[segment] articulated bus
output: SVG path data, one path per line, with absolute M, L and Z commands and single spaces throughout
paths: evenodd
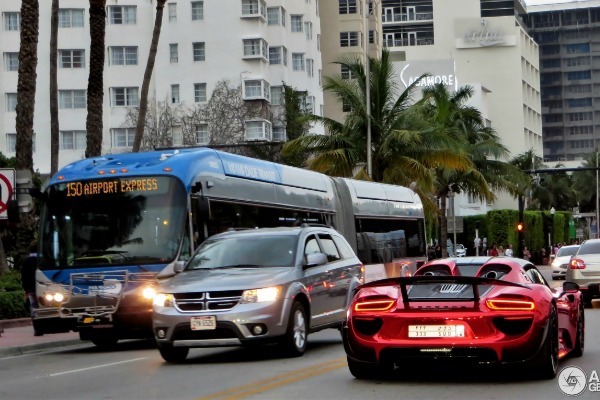
M 172 276 L 176 264 L 185 262 L 200 243 L 209 236 L 229 229 L 284 226 L 306 223 L 326 224 L 335 228 L 346 237 L 365 266 L 366 281 L 410 274 L 426 260 L 426 239 L 423 207 L 419 197 L 409 188 L 342 178 L 333 178 L 319 173 L 205 148 L 172 150 L 109 155 L 81 160 L 64 167 L 49 180 L 39 196 L 43 204 L 40 220 L 38 268 L 36 272 L 38 307 L 32 311 L 35 329 L 43 333 L 78 331 L 82 340 L 90 340 L 98 346 L 111 345 L 124 338 L 152 337 L 151 326 L 152 299 L 156 283 L 162 278 Z

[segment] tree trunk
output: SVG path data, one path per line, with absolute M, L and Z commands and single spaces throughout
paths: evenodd
M 59 0 L 52 0 L 51 17 L 50 52 L 50 123 L 51 145 L 51 166 L 50 171 L 52 175 L 57 172 L 59 159 L 59 130 L 58 107 L 57 62 L 57 50 L 58 22 Z
M 143 136 L 148 104 L 148 92 L 156 57 L 158 44 L 161 31 L 163 12 L 166 0 L 158 0 L 156 7 L 156 14 L 151 45 L 148 57 L 142 85 L 138 118 L 136 126 L 135 136 L 132 151 L 135 152 L 139 152 Z
M 6 255 L 4 248 L 3 241 L 2 243 L 2 239 L 0 236 L 0 275 L 4 274 L 9 272 L 9 267 L 7 262 Z
M 37 0 L 22 0 L 21 4 L 20 41 L 19 62 L 17 96 L 16 113 L 16 168 L 22 170 L 29 170 L 33 172 L 32 146 L 33 140 L 33 127 L 36 89 L 37 47 L 39 31 L 39 4 Z
M 87 95 L 87 118 L 86 122 L 87 138 L 86 151 L 85 156 L 88 157 L 100 156 L 102 149 L 103 127 L 103 76 L 105 52 L 104 50 L 106 15 L 106 0 L 89 0 L 90 6 L 89 12 L 90 36 L 90 58 L 89 73 Z

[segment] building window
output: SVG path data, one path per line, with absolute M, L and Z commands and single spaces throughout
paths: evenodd
M 314 60 L 312 59 L 307 59 L 306 62 L 306 69 L 308 77 L 313 77 L 314 75 Z
M 18 53 L 19 52 L 5 52 L 4 55 L 4 59 L 5 71 L 18 71 L 19 66 Z
M 18 12 L 4 12 L 3 15 L 3 20 L 4 30 L 7 31 L 19 31 L 20 29 L 20 13 Z
M 82 150 L 86 149 L 86 131 L 60 131 L 60 150 Z
M 198 20 L 203 20 L 204 18 L 204 11 L 203 6 L 204 2 L 202 1 L 192 1 L 191 4 L 191 11 L 192 19 L 193 21 Z
M 136 6 L 109 6 L 109 24 L 136 25 Z
M 85 58 L 85 54 L 84 50 L 59 50 L 59 66 L 62 68 L 84 68 Z
M 572 135 L 589 135 L 593 134 L 593 126 L 570 126 L 569 129 L 569 134 Z
M 198 124 L 200 125 L 196 125 L 196 144 L 199 145 L 205 145 L 209 144 L 210 140 L 208 130 L 208 124 Z
M 294 32 L 302 32 L 303 30 L 303 15 L 291 15 L 291 31 Z
M 266 2 L 263 0 L 242 0 L 242 16 L 248 16 L 252 17 L 261 16 L 266 19 L 267 15 L 267 11 Z
M 268 7 L 267 10 L 267 19 L 268 25 L 286 26 L 285 25 L 286 13 L 284 7 Z
M 16 153 L 16 133 L 7 133 L 6 136 L 6 144 L 7 148 L 6 149 L 8 153 Z
M 313 38 L 312 26 L 312 22 L 305 22 L 304 24 L 304 28 L 307 41 L 308 40 L 312 40 Z
M 86 90 L 59 90 L 59 109 L 86 109 Z
M 274 106 L 280 106 L 284 104 L 284 87 L 282 86 L 272 86 L 271 89 L 271 105 Z
M 567 114 L 568 116 L 569 121 L 573 122 L 576 121 L 582 121 L 593 120 L 593 113 L 591 112 L 578 112 L 576 113 L 571 113 Z
M 267 59 L 268 57 L 268 46 L 267 42 L 263 39 L 258 38 L 256 39 L 243 39 L 243 53 L 245 58 L 252 58 L 261 57 Z
M 6 93 L 5 100 L 6 98 L 6 111 L 9 112 L 14 112 L 16 111 L 17 99 L 17 93 Z
M 111 128 L 112 146 L 115 147 L 131 147 L 133 144 L 135 136 L 135 128 Z
M 351 47 L 358 46 L 359 42 L 358 37 L 359 37 L 359 33 L 355 31 L 356 32 L 340 32 L 340 46 L 343 47 Z
M 269 50 L 269 63 L 279 65 L 283 65 L 287 66 L 287 49 L 283 46 L 280 46 L 276 47 L 270 47 Z
M 61 28 L 80 28 L 84 27 L 84 9 L 60 9 L 58 12 L 58 26 Z
M 115 87 L 111 89 L 111 98 L 112 106 L 117 107 L 135 106 L 139 106 L 138 89 L 137 87 Z
M 172 84 L 171 87 L 171 100 L 173 104 L 177 104 L 180 103 L 180 91 L 179 84 Z
M 285 142 L 287 139 L 286 131 L 285 127 L 281 126 L 273 126 L 272 135 L 272 140 L 276 142 Z
M 570 80 L 582 80 L 591 79 L 591 72 L 592 71 L 589 70 L 585 71 L 572 71 L 567 73 L 567 79 Z
M 341 65 L 341 75 L 342 79 L 355 79 L 355 76 L 353 72 L 345 65 Z
M 169 22 L 176 22 L 177 20 L 177 3 L 168 3 L 168 10 Z
M 305 66 L 304 53 L 292 53 L 292 62 L 293 70 L 296 71 L 303 71 L 305 70 Z
M 304 109 L 306 113 L 312 114 L 314 113 L 314 109 L 315 97 L 313 96 L 305 96 L 304 99 L 305 104 L 304 105 Z
M 193 44 L 193 60 L 196 61 L 205 61 L 205 43 L 203 42 L 196 42 L 194 43 Z
M 339 0 L 339 14 L 356 14 L 357 12 L 357 1 L 355 0 Z
M 245 121 L 245 140 L 250 141 L 271 141 L 271 124 L 269 121 L 260 119 L 261 120 L 251 120 Z
M 206 102 L 207 100 L 207 95 L 206 91 L 207 87 L 206 83 L 195 83 L 194 86 L 194 101 L 197 103 L 202 102 Z
M 317 49 L 320 53 L 321 49 L 321 35 L 319 34 L 317 34 Z
M 590 43 L 583 43 L 579 44 L 570 44 L 566 45 L 566 49 L 568 54 L 579 53 L 590 53 Z
M 259 99 L 270 100 L 270 86 L 268 82 L 264 80 L 244 80 L 244 100 L 252 100 Z
M 579 98 L 577 99 L 567 99 L 567 103 L 569 107 L 591 107 L 592 105 L 592 98 Z
M 174 43 L 176 44 L 169 44 L 170 62 L 173 63 L 177 63 L 178 61 L 178 44 Z
M 138 50 L 137 46 L 126 46 L 128 47 L 120 46 L 113 46 L 109 48 L 109 59 L 111 65 L 138 65 Z

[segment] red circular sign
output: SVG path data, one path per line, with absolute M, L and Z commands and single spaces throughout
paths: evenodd
M 8 189 L 8 195 L 6 204 L 0 196 L 0 213 L 3 213 L 7 208 L 7 204 L 10 200 L 13 194 L 13 189 L 10 180 L 5 176 L 1 174 L 0 175 L 0 181 L 3 181 L 6 185 Z

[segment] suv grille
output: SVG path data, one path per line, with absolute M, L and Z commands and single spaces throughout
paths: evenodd
M 243 291 L 223 291 L 221 292 L 204 292 L 186 293 L 174 294 L 175 300 L 175 306 L 179 311 L 184 312 L 211 311 L 224 311 L 229 310 L 239 303 Z

